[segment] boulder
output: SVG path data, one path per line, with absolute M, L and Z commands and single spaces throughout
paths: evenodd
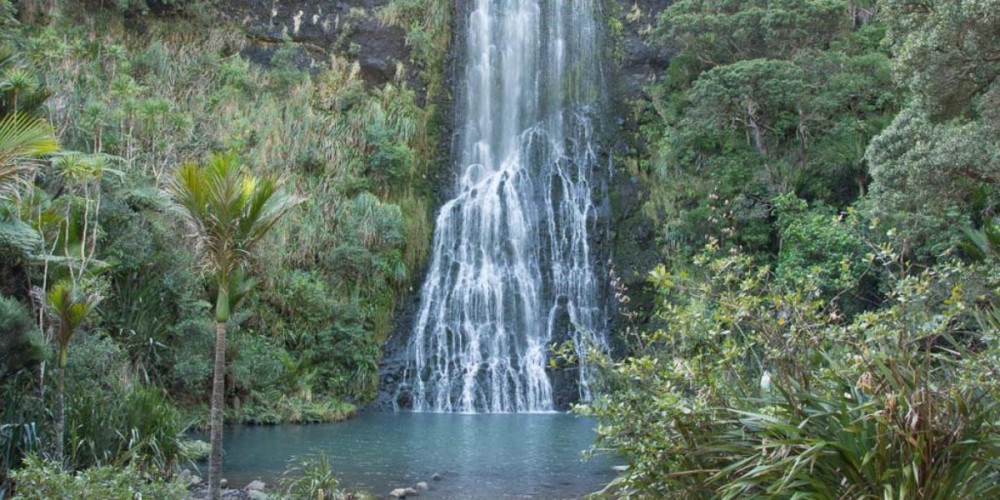
M 269 496 L 262 491 L 258 490 L 249 490 L 247 496 L 248 500 L 269 500 Z
M 247 485 L 244 489 L 248 491 L 263 491 L 265 488 L 265 483 L 259 480 L 254 480 Z
M 420 494 L 413 488 L 405 488 L 404 491 L 405 496 L 417 496 Z
M 421 481 L 421 482 L 416 483 L 416 489 L 425 491 L 429 489 L 428 483 L 426 482 Z
M 220 484 L 221 488 L 227 488 L 228 486 L 228 481 L 225 477 L 220 480 Z
M 399 499 L 400 498 L 406 498 L 406 490 L 402 488 L 397 488 L 393 490 L 388 494 L 392 497 Z
M 223 489 L 221 493 L 222 500 L 247 500 L 248 496 L 242 490 L 236 489 Z
M 443 479 L 443 477 L 442 475 L 438 473 L 434 473 L 431 477 L 431 479 L 435 481 L 439 481 Z

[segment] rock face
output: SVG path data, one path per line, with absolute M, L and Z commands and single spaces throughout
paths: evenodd
M 359 62 L 363 78 L 368 84 L 378 85 L 394 79 L 397 63 L 408 63 L 409 51 L 405 43 L 406 33 L 399 27 L 384 25 L 376 16 L 376 10 L 389 0 L 320 0 L 316 1 L 296 0 L 223 0 L 218 7 L 233 20 L 242 25 L 254 43 L 243 53 L 255 62 L 266 65 L 271 64 L 281 42 L 289 40 L 299 44 L 300 49 L 293 57 L 294 65 L 308 69 L 318 69 L 327 62 L 332 53 L 347 55 Z M 419 80 L 411 73 L 410 84 L 420 86 Z
M 619 79 L 621 86 L 620 93 L 616 97 L 634 98 L 642 95 L 642 86 L 657 80 L 670 63 L 670 54 L 648 45 L 643 37 L 655 27 L 657 15 L 670 6 L 673 0 L 616 0 L 622 17 L 620 20 L 624 26 L 622 42 L 623 59 L 620 63 Z
M 656 225 L 641 210 L 649 195 L 647 187 L 640 180 L 629 174 L 627 168 L 618 168 L 615 173 L 610 192 L 612 228 L 608 235 L 611 249 L 611 262 L 619 283 L 624 286 L 630 299 L 630 310 L 640 313 L 636 321 L 641 329 L 652 320 L 647 313 L 653 309 L 654 295 L 647 282 L 647 276 L 661 258 L 656 250 Z M 638 124 L 633 114 L 629 112 L 631 101 L 648 98 L 643 87 L 659 80 L 668 68 L 672 54 L 647 43 L 646 38 L 655 26 L 658 15 L 672 4 L 672 0 L 616 0 L 621 21 L 624 27 L 621 40 L 623 57 L 619 62 L 615 95 L 618 112 L 617 122 L 620 126 L 615 151 L 616 163 L 634 162 L 637 155 L 644 155 L 646 145 L 639 142 Z M 614 351 L 618 343 L 612 338 Z

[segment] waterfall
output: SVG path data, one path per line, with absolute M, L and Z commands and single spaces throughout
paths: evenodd
M 416 411 L 499 412 L 537 412 L 554 410 L 553 383 L 547 370 L 553 344 L 570 341 L 581 364 L 576 381 L 581 399 L 589 398 L 585 352 L 590 348 L 607 349 L 605 317 L 589 234 L 596 227 L 597 215 L 592 196 L 598 153 L 594 136 L 602 98 L 598 32 L 599 0 L 474 0 L 468 20 L 464 64 L 457 117 L 458 141 L 455 154 L 458 172 L 453 199 L 443 204 L 437 217 L 431 259 L 409 345 L 411 360 L 403 375 Z

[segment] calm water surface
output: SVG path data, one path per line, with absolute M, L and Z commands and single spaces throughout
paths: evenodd
M 396 487 L 412 487 L 418 481 L 427 481 L 432 488 L 419 496 L 426 499 L 515 498 L 558 499 L 579 498 L 602 487 L 615 477 L 611 467 L 618 462 L 600 455 L 583 462 L 581 452 L 589 447 L 594 437 L 595 422 L 569 414 L 446 414 L 401 412 L 397 413 L 362 413 L 350 421 L 334 424 L 261 427 L 236 426 L 226 429 L 224 475 L 234 487 L 241 487 L 257 477 L 273 486 L 292 456 L 324 451 L 331 457 L 332 465 L 344 485 L 370 491 L 380 498 Z M 445 479 L 436 482 L 429 479 L 433 473 L 441 473 Z

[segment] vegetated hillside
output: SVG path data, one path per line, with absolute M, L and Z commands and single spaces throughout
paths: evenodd
M 618 451 L 630 466 L 608 490 L 615 495 L 639 498 L 978 498 L 998 495 L 998 327 L 997 220 L 1000 137 L 1000 4 L 995 1 L 680 0 L 661 10 L 644 8 L 642 1 L 623 8 L 625 48 L 633 31 L 652 49 L 672 56 L 665 71 L 654 70 L 640 92 L 630 97 L 630 152 L 622 157 L 620 173 L 639 179 L 648 193 L 641 214 L 654 221 L 661 264 L 651 275 L 655 308 L 628 300 L 635 290 L 618 286 L 625 326 L 617 333 L 629 355 L 604 363 L 603 396 L 579 410 L 600 420 L 598 447 Z M 640 323 L 650 313 L 657 328 Z M 636 67 L 625 50 L 625 69 Z
M 253 256 L 253 286 L 231 323 L 227 373 L 227 419 L 238 422 L 321 421 L 343 418 L 375 394 L 382 343 L 392 328 L 395 304 L 424 263 L 430 236 L 439 136 L 448 98 L 443 86 L 444 60 L 450 38 L 447 1 L 329 2 L 330 13 L 298 21 L 304 14 L 268 10 L 258 19 L 256 3 L 31 2 L 2 3 L 2 75 L 5 107 L 33 105 L 34 114 L 52 125 L 61 150 L 20 173 L 0 206 L 1 268 L 5 330 L 3 423 L 45 422 L 52 395 L 38 387 L 39 374 L 47 387 L 55 370 L 41 371 L 48 350 L 37 331 L 51 332 L 56 320 L 39 311 L 41 295 L 65 278 L 104 298 L 67 348 L 68 451 L 71 464 L 110 463 L 130 450 L 128 425 L 154 425 L 157 412 L 134 409 L 126 402 L 149 392 L 169 421 L 177 404 L 193 419 L 206 419 L 213 339 L 208 287 L 167 196 L 161 190 L 183 162 L 206 162 L 213 153 L 233 152 L 252 173 L 279 175 L 285 190 L 309 197 L 272 231 Z M 37 443 L 46 441 L 49 426 L 39 425 Z
M 614 217 L 608 237 L 622 315 L 615 336 L 625 358 L 604 361 L 603 396 L 580 410 L 599 419 L 600 446 L 616 450 L 630 465 L 608 491 L 640 498 L 789 498 L 794 497 L 993 498 L 998 489 L 998 230 L 997 221 L 1000 121 L 1000 4 L 995 0 L 644 0 L 604 4 L 619 84 L 613 99 L 621 104 L 611 199 Z M 375 395 L 382 343 L 392 330 L 394 310 L 426 260 L 449 107 L 445 62 L 453 4 L 446 0 L 308 2 L 0 1 L 0 323 L 1 469 L 4 475 L 28 453 L 52 449 L 57 334 L 65 324 L 77 325 L 66 356 L 66 457 L 71 469 L 109 463 L 166 469 L 193 450 L 175 439 L 188 420 L 206 418 L 212 351 L 210 291 L 162 188 L 179 164 L 233 151 L 251 172 L 277 174 L 308 201 L 277 226 L 253 256 L 255 284 L 232 322 L 226 401 L 231 422 L 332 421 Z M 63 295 L 75 308 L 44 307 L 42 299 L 68 280 L 87 293 Z

